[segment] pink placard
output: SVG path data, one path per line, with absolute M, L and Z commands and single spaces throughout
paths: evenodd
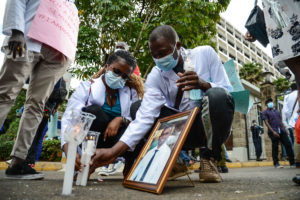
M 75 5 L 65 0 L 41 0 L 41 2 L 31 26 L 27 36 L 50 46 L 62 53 L 66 56 L 73 62 L 75 58 L 79 25 L 78 11 Z

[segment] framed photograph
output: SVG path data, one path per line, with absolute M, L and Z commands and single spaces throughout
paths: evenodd
M 187 111 L 163 118 L 158 120 L 147 141 L 127 176 L 124 180 L 123 185 L 130 188 L 161 194 L 168 177 L 175 163 L 189 131 L 198 112 L 198 108 L 197 107 L 192 110 Z

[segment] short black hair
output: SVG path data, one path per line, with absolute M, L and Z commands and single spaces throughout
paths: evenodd
M 151 32 L 151 33 L 149 37 L 149 41 L 150 43 L 155 41 L 159 38 L 162 37 L 169 41 L 171 44 L 175 45 L 178 40 L 178 35 L 174 28 L 172 26 L 168 25 L 162 25 L 157 27 Z
M 265 101 L 266 106 L 269 102 L 273 102 L 273 99 L 270 97 L 266 99 L 268 100 Z
M 296 83 L 292 83 L 291 86 L 290 86 L 292 91 L 297 90 L 297 84 Z
M 128 65 L 132 68 L 131 72 L 133 72 L 137 64 L 137 62 L 135 58 L 132 54 L 127 51 L 123 50 L 118 50 L 120 51 L 117 51 L 111 54 L 108 59 L 106 64 L 110 65 L 111 64 L 121 59 L 124 59 Z

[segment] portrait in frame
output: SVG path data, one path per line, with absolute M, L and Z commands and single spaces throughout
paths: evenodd
M 130 188 L 146 191 L 158 194 L 161 194 L 165 184 L 176 161 L 184 143 L 198 111 L 198 107 L 191 110 L 175 114 L 158 120 L 155 125 L 147 141 L 128 174 L 124 180 L 123 185 Z

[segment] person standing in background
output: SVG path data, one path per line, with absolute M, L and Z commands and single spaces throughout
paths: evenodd
M 15 100 L 27 78 L 30 77 L 29 87 L 28 87 L 24 109 L 20 122 L 16 140 L 11 154 L 12 158 L 12 162 L 5 172 L 5 177 L 11 179 L 42 179 L 44 175 L 37 172 L 24 162 L 28 153 L 29 149 L 39 125 L 42 119 L 44 106 L 54 87 L 59 78 L 62 77 L 70 63 L 69 59 L 60 52 L 49 46 L 28 37 L 26 37 L 40 4 L 40 0 L 9 0 L 6 3 L 3 25 L 3 34 L 7 36 L 2 47 L 6 54 L 3 65 L 0 72 L 0 124 L 2 125 Z M 20 58 L 24 58 L 22 61 Z

